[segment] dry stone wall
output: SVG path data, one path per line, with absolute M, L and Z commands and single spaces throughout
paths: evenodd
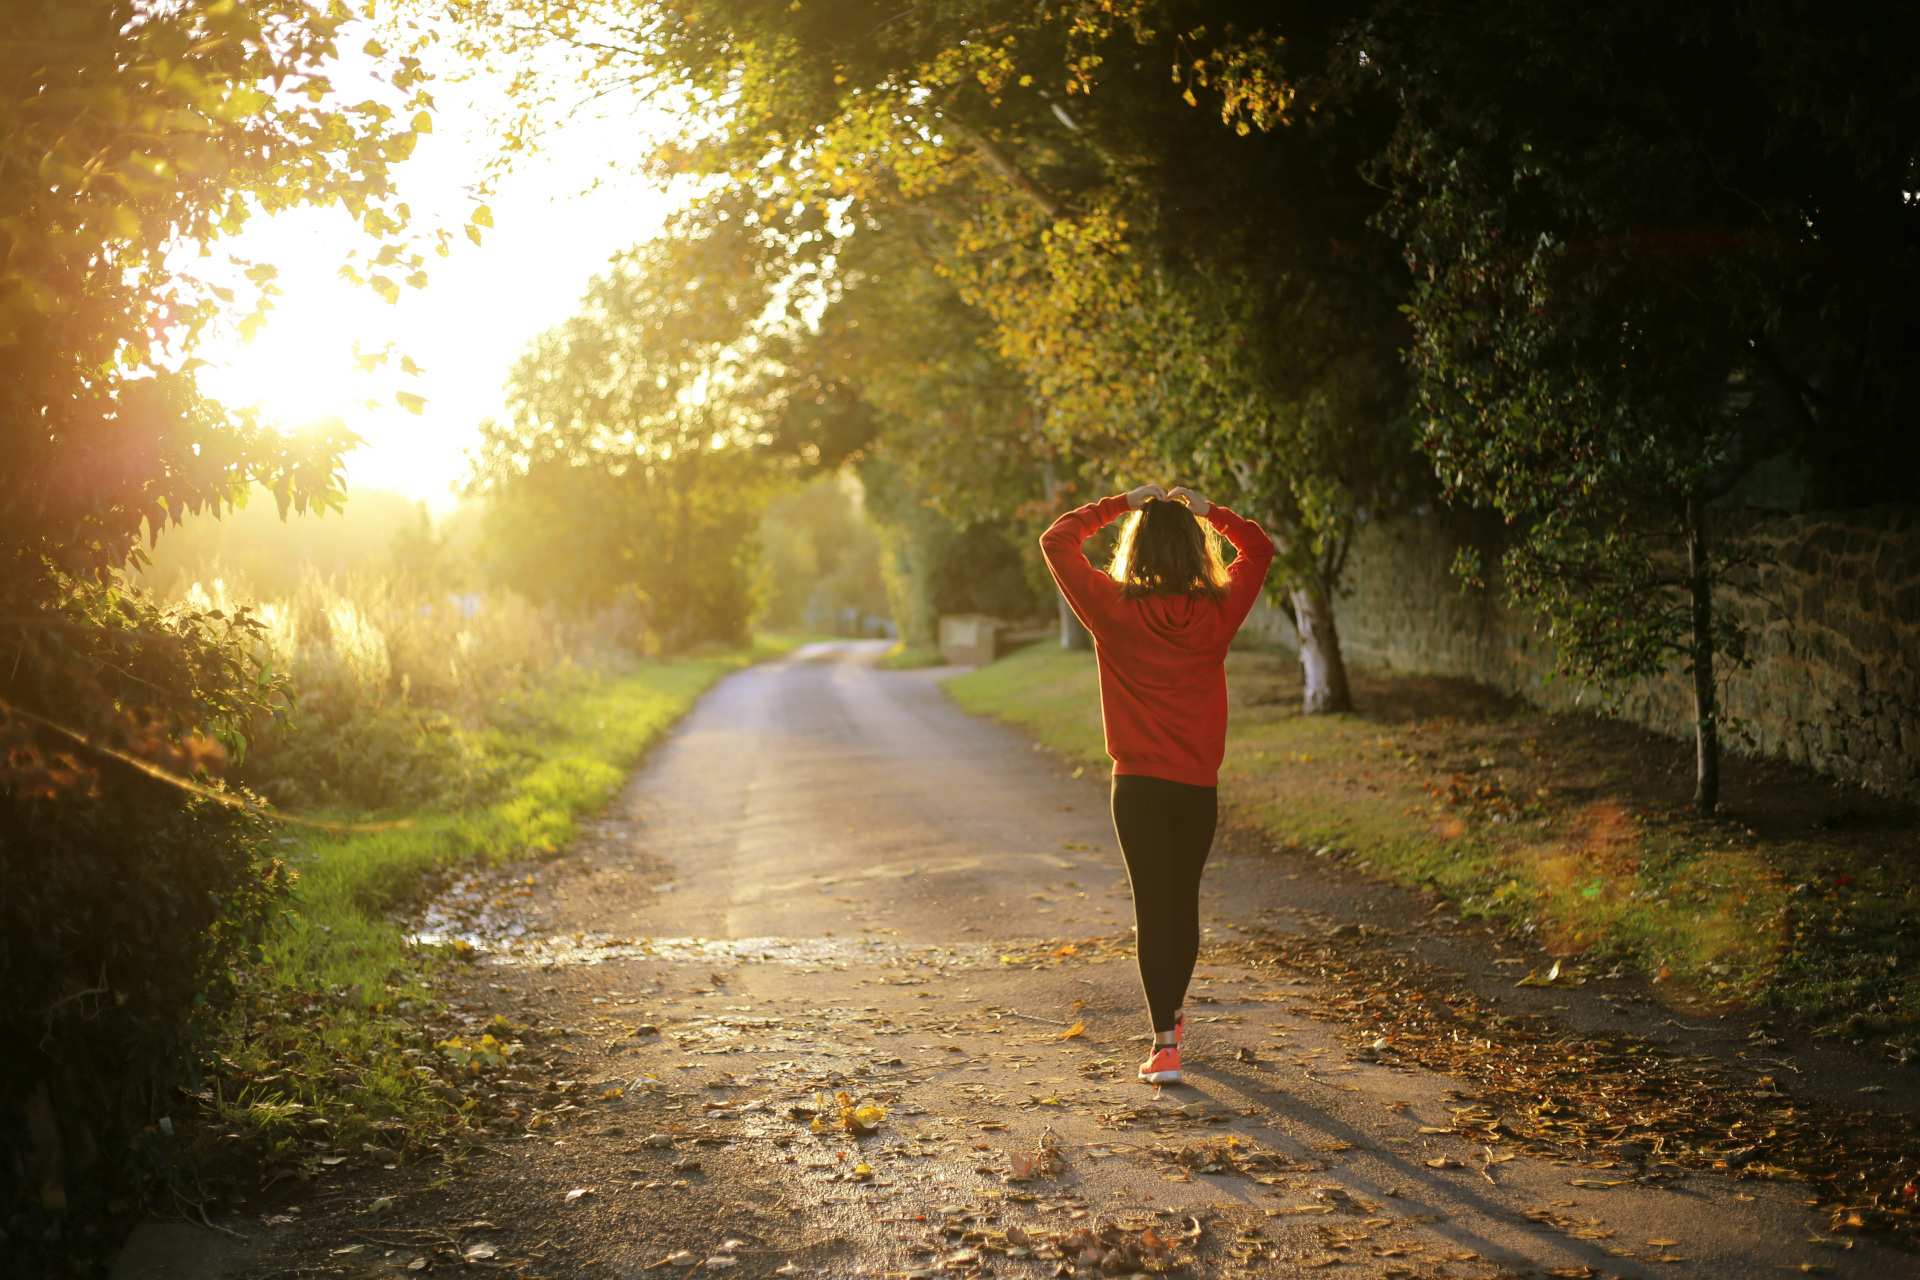
M 1722 601 L 1750 630 L 1751 667 L 1724 675 L 1724 707 L 1734 719 L 1731 749 L 1782 757 L 1882 792 L 1920 800 L 1920 509 L 1883 507 L 1842 513 L 1798 515 L 1726 512 L 1718 517 L 1729 543 L 1755 563 L 1730 575 Z M 1450 569 L 1462 543 L 1480 546 L 1485 564 L 1498 564 L 1502 533 L 1499 525 L 1471 515 L 1439 512 L 1366 527 L 1356 544 L 1336 612 L 1344 650 L 1351 662 L 1403 671 L 1464 677 L 1522 695 L 1543 707 L 1596 706 L 1596 692 L 1553 675 L 1554 653 L 1530 616 L 1503 606 L 1500 584 L 1463 594 Z M 1625 717 L 1676 737 L 1691 736 L 1691 687 L 1677 669 L 1670 676 L 1628 688 L 1620 709 Z M 1283 614 L 1263 604 L 1251 624 L 1274 642 L 1298 647 Z

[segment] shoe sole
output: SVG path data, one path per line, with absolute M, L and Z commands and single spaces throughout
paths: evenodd
M 1143 1082 L 1158 1085 L 1182 1082 L 1182 1075 L 1179 1071 L 1163 1072 L 1141 1073 L 1140 1078 Z

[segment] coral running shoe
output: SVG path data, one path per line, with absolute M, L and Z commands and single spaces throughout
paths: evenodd
M 1157 1047 L 1149 1060 L 1139 1068 L 1139 1076 L 1143 1082 L 1155 1085 L 1179 1083 L 1182 1079 L 1179 1049 L 1176 1044 Z

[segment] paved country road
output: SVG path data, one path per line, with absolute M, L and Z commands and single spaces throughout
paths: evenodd
M 540 870 L 515 943 L 482 959 L 460 1007 L 476 1023 L 501 1012 L 551 1032 L 540 1078 L 494 1102 L 506 1110 L 464 1177 L 402 1169 L 320 1194 L 201 1264 L 206 1275 L 385 1275 L 469 1265 L 515 1275 L 594 1278 L 729 1270 L 740 1276 L 1056 1275 L 1060 1238 L 1103 1224 L 1121 1272 L 1177 1237 L 1183 1275 L 1614 1276 L 1920 1275 L 1912 1255 L 1870 1243 L 1835 1249 L 1794 1184 L 1693 1175 L 1639 1184 L 1632 1166 L 1508 1157 L 1444 1131 L 1470 1104 L 1452 1077 L 1358 1059 L 1298 1008 L 1304 980 L 1283 970 L 1203 963 L 1195 982 L 1188 1084 L 1157 1092 L 1132 1079 L 1147 1029 L 1126 940 L 1132 906 L 1105 809 L 1105 781 L 1035 749 L 1013 730 L 961 714 L 929 672 L 876 671 L 877 643 L 814 645 L 729 678 L 707 695 L 565 859 Z M 1214 941 L 1253 921 L 1288 930 L 1352 921 L 1408 934 L 1412 951 L 1457 964 L 1471 942 L 1418 902 L 1230 830 L 1209 866 L 1203 910 Z M 1515 993 L 1515 1011 L 1602 1021 L 1617 1014 L 1582 992 Z M 872 1135 L 846 1133 L 835 1093 L 886 1111 Z

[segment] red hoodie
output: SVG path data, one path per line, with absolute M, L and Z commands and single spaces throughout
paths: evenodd
M 1214 503 L 1203 518 L 1228 539 L 1239 555 L 1229 569 L 1230 587 L 1225 597 L 1170 595 L 1123 598 L 1119 582 L 1089 564 L 1082 547 L 1086 539 L 1129 510 L 1126 495 L 1116 495 L 1063 514 L 1039 539 L 1057 584 L 1095 640 L 1107 753 L 1115 760 L 1113 773 L 1145 775 L 1198 786 L 1215 787 L 1223 751 L 1228 710 L 1223 657 L 1261 590 L 1275 551 L 1271 538 L 1257 525 Z

